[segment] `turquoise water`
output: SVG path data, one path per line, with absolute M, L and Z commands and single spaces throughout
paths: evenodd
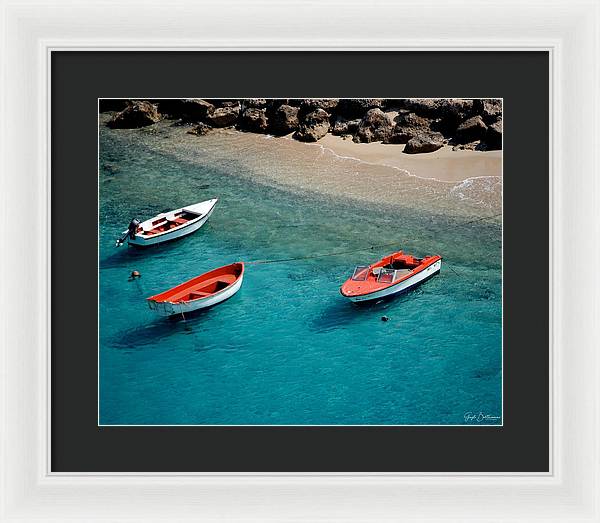
M 283 154 L 262 137 L 228 134 L 198 138 L 185 134 L 185 130 L 164 124 L 155 129 L 124 131 L 100 127 L 100 255 L 99 421 L 108 424 L 463 424 L 466 412 L 502 415 L 501 278 L 501 227 L 498 220 L 473 221 L 497 213 L 502 195 L 496 187 L 478 181 L 480 194 L 465 191 L 473 184 L 433 184 L 405 176 L 409 194 L 396 205 L 373 205 L 353 199 L 290 189 L 288 184 L 255 179 L 260 170 L 295 172 L 300 178 L 304 169 L 350 169 L 367 179 L 373 167 L 321 154 L 310 158 Z M 361 308 L 346 301 L 337 290 L 356 265 L 372 262 L 396 248 L 367 248 L 396 241 L 398 248 L 417 255 L 440 253 L 444 258 L 442 273 L 415 290 L 392 301 Z M 147 307 L 145 298 L 217 266 L 237 261 L 287 258 L 351 250 L 344 255 L 260 265 L 249 265 L 241 292 L 223 304 L 182 320 L 157 318 Z M 191 237 L 146 250 L 114 246 L 114 240 L 133 217 L 148 218 L 158 212 L 214 197 L 221 199 L 208 223 Z M 140 280 L 127 281 L 131 270 L 141 271 Z

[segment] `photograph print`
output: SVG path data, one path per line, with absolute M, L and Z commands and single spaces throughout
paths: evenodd
M 503 100 L 487 98 L 242 99 L 125 99 L 98 99 L 99 332 L 98 425 L 311 426 L 503 425 L 502 240 Z

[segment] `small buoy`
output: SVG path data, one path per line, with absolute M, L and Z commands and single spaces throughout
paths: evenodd
M 131 272 L 130 276 L 130 280 L 133 280 L 137 278 L 140 278 L 141 276 L 140 272 L 136 270 L 135 270 Z
M 384 316 L 381 317 L 381 320 L 385 322 L 389 321 L 389 317 L 384 315 Z

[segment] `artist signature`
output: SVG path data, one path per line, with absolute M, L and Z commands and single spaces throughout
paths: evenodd
M 467 423 L 471 423 L 475 422 L 479 423 L 484 422 L 492 422 L 496 421 L 496 422 L 500 420 L 500 416 L 493 416 L 489 414 L 484 413 L 480 411 L 481 412 L 466 412 L 464 415 L 464 421 Z

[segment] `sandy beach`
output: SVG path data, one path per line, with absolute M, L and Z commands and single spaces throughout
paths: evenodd
M 395 167 L 408 171 L 411 175 L 446 182 L 460 182 L 470 178 L 486 176 L 502 177 L 502 151 L 481 151 L 461 150 L 453 151 L 450 146 L 446 146 L 434 152 L 414 155 L 406 154 L 402 152 L 404 145 L 373 143 L 354 143 L 353 140 L 327 134 L 317 144 L 329 149 L 337 155 L 343 157 L 355 158 L 364 162 Z
M 376 204 L 401 205 L 418 208 L 469 215 L 488 215 L 501 212 L 502 168 L 502 151 L 453 151 L 449 146 L 432 153 L 413 155 L 403 153 L 403 145 L 375 143 L 359 144 L 329 134 L 315 143 L 300 142 L 289 137 L 276 137 L 229 130 L 201 137 L 202 143 L 213 143 L 213 147 L 224 150 L 235 150 L 244 156 L 245 169 L 242 174 L 254 180 L 284 186 L 293 191 L 307 191 Z M 186 135 L 184 139 L 188 144 L 190 136 Z
M 235 130 L 261 137 L 275 138 L 271 144 L 279 143 L 283 149 L 282 140 L 295 143 L 292 148 L 299 154 L 310 156 L 315 146 L 341 159 L 349 159 L 372 165 L 400 170 L 411 176 L 423 179 L 456 184 L 476 178 L 500 178 L 502 174 L 502 101 L 498 99 L 309 99 L 300 100 L 280 99 L 249 99 L 207 100 L 203 99 L 165 100 L 122 100 L 120 104 L 110 100 L 102 104 L 101 111 L 108 115 L 105 124 L 112 128 L 131 129 L 147 127 L 152 128 L 164 120 L 186 122 L 195 126 L 187 132 L 199 136 Z M 464 144 L 468 150 L 455 150 L 447 145 L 440 147 L 443 143 Z
M 233 165 L 238 165 L 237 175 L 262 183 L 286 188 L 292 192 L 315 193 L 378 205 L 397 205 L 436 212 L 458 214 L 469 216 L 487 216 L 499 214 L 502 208 L 502 151 L 453 151 L 451 147 L 444 147 L 435 152 L 413 155 L 402 153 L 404 145 L 377 142 L 362 144 L 328 134 L 316 143 L 306 143 L 295 140 L 289 135 L 281 137 L 240 131 L 229 128 L 216 130 L 199 137 L 188 134 L 189 126 L 174 126 L 167 120 L 147 129 L 120 131 L 124 138 L 131 139 L 133 144 L 144 144 L 151 149 L 164 151 L 186 161 L 204 162 L 207 155 L 230 171 Z M 100 124 L 105 123 L 107 116 L 101 115 Z

